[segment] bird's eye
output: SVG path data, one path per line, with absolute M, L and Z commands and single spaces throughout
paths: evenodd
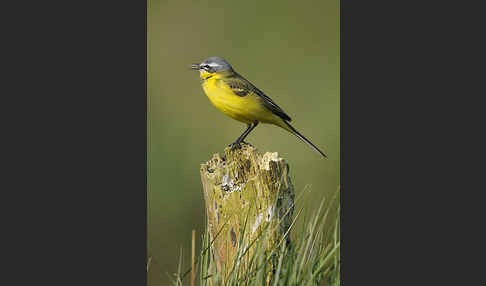
M 210 68 L 210 66 L 208 65 L 204 65 L 203 68 L 207 70 L 211 69 Z

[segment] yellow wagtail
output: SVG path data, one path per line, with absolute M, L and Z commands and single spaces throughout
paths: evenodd
M 202 86 L 205 93 L 213 105 L 220 111 L 234 119 L 247 124 L 247 129 L 229 146 L 239 146 L 250 132 L 261 122 L 276 125 L 290 132 L 326 158 L 326 155 L 288 123 L 291 119 L 277 104 L 261 91 L 240 75 L 236 73 L 228 62 L 219 57 L 211 57 L 198 64 L 192 64 L 191 69 L 198 70 L 203 81 Z

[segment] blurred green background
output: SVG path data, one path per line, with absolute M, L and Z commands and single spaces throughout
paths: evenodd
M 329 159 L 322 159 L 320 155 L 286 131 L 272 125 L 260 125 L 245 139 L 263 152 L 276 151 L 288 161 L 297 196 L 305 190 L 311 192 L 300 204 L 311 210 L 316 207 L 322 197 L 337 191 L 339 180 L 339 0 L 308 1 L 176 1 L 148 0 L 147 47 L 147 91 L 148 175 L 147 182 L 148 230 L 147 255 L 151 260 L 148 276 L 148 285 L 167 285 L 169 275 L 177 271 L 180 248 L 183 247 L 184 269 L 190 266 L 191 229 L 197 230 L 197 252 L 200 244 L 199 238 L 204 229 L 205 210 L 199 173 L 199 166 L 236 139 L 247 126 L 225 116 L 214 108 L 202 91 L 198 73 L 187 68 L 192 63 L 198 63 L 211 56 L 223 57 L 240 73 L 274 100 L 293 120 L 292 125 L 327 154 Z

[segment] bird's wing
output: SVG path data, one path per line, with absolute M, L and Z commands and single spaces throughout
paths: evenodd
M 270 111 L 283 119 L 287 121 L 291 121 L 291 118 L 270 98 L 243 77 L 235 73 L 233 76 L 222 79 L 231 89 L 235 94 L 242 97 L 247 95 L 253 93 L 261 98 L 264 106 L 270 110 Z

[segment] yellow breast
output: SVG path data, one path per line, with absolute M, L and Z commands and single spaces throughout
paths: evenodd
M 204 91 L 212 104 L 220 111 L 234 119 L 248 124 L 256 121 L 267 122 L 273 120 L 273 114 L 263 106 L 257 95 L 251 93 L 241 97 L 233 93 L 233 91 L 221 80 L 216 76 L 214 76 L 205 80 L 202 85 Z

